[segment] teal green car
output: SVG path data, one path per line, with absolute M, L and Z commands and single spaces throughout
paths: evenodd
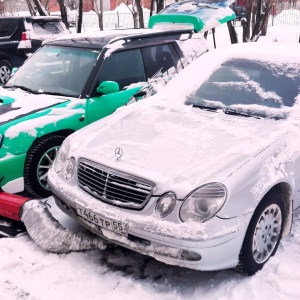
M 141 97 L 146 93 L 140 90 L 149 84 L 149 79 L 157 79 L 158 73 L 164 81 L 164 76 L 169 79 L 194 58 L 206 53 L 208 49 L 203 33 L 211 28 L 235 18 L 233 11 L 228 8 L 227 1 L 214 3 L 210 5 L 187 1 L 169 6 L 158 15 L 149 20 L 149 29 L 115 30 L 86 34 L 68 35 L 47 43 L 31 56 L 20 69 L 16 71 L 5 85 L 0 88 L 0 190 L 9 193 L 18 193 L 26 191 L 37 197 L 45 197 L 50 195 L 47 180 L 48 172 L 64 139 L 73 132 L 112 113 L 118 108 L 128 103 L 132 99 Z M 185 27 L 172 28 L 177 22 Z M 169 32 L 165 27 L 170 27 Z
M 47 180 L 47 174 L 50 167 L 62 142 L 68 135 L 81 128 L 114 112 L 118 108 L 126 104 L 158 70 L 176 69 L 185 57 L 178 41 L 182 35 L 188 31 L 158 32 L 148 29 L 146 30 L 107 31 L 93 35 L 71 35 L 46 44 L 28 59 L 22 67 L 16 71 L 7 83 L 0 90 L 0 190 L 10 193 L 17 193 L 25 191 L 39 197 L 45 197 L 49 195 Z M 208 50 L 202 37 L 194 40 L 201 54 Z

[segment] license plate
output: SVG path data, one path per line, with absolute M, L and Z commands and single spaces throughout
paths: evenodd
M 79 216 L 92 223 L 100 227 L 114 232 L 118 234 L 127 236 L 126 226 L 124 223 L 104 217 L 97 214 L 75 203 L 75 205 L 76 211 Z

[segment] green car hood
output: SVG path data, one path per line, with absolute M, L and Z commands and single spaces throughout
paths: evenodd
M 69 98 L 60 97 L 51 95 L 31 94 L 21 90 L 8 90 L 1 88 L 0 91 L 0 126 L 16 120 L 19 118 L 27 116 L 34 113 L 56 105 L 65 102 L 69 101 Z

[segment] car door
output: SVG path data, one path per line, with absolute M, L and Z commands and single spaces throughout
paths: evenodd
M 105 59 L 97 76 L 95 88 L 91 98 L 87 99 L 87 112 L 88 124 L 102 118 L 114 112 L 118 108 L 126 104 L 129 100 L 146 82 L 146 77 L 141 53 L 140 49 L 132 49 L 128 50 L 113 53 Z M 104 95 L 96 91 L 98 86 L 105 81 L 113 81 L 118 83 L 120 91 Z

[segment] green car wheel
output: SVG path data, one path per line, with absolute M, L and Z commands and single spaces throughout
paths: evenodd
M 26 191 L 38 197 L 47 197 L 51 195 L 51 193 L 48 187 L 47 179 L 47 175 L 49 170 L 53 163 L 57 153 L 65 137 L 58 135 L 50 135 L 52 136 L 47 136 L 38 140 L 33 144 L 29 150 L 25 161 L 24 172 L 24 182 Z

